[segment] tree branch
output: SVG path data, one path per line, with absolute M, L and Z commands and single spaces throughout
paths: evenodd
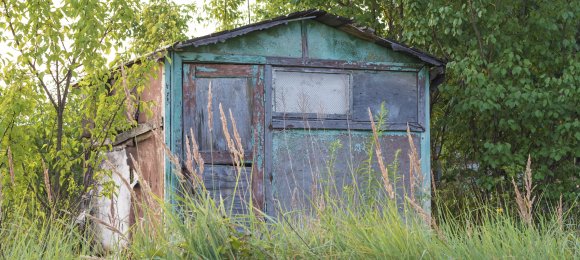
M 28 64 L 31 71 L 35 76 L 39 79 L 40 83 L 49 99 L 56 111 L 57 109 L 58 111 L 58 106 L 48 88 L 44 82 L 37 69 L 35 65 L 27 58 L 26 59 L 26 63 Z M 12 22 L 12 17 L 8 11 L 8 7 L 6 1 L 7 0 L 2 0 L 5 12 L 4 12 L 7 18 L 8 24 L 12 35 L 17 46 L 17 48 L 21 55 L 25 56 L 23 51 L 21 47 L 21 43 L 15 31 L 14 26 Z
M 469 5 L 470 9 L 470 14 L 469 19 L 470 17 L 470 22 L 474 30 L 478 44 L 481 57 L 487 63 L 489 62 L 488 61 L 484 51 L 483 40 L 481 34 L 477 25 L 477 15 L 474 10 L 472 0 L 468 0 Z

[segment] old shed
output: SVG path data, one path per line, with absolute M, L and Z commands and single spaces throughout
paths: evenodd
M 411 149 L 405 130 L 409 126 L 420 158 L 422 199 L 425 207 L 429 207 L 430 173 L 429 93 L 444 77 L 444 62 L 430 55 L 376 35 L 369 31 L 355 26 L 351 20 L 316 10 L 297 13 L 177 43 L 165 49 L 168 54 L 159 67 L 159 78 L 152 81 L 142 99 L 156 102 L 152 117 L 140 117 L 140 126 L 125 143 L 127 152 L 135 157 L 154 193 L 170 201 L 179 185 L 173 168 L 162 148 L 148 132 L 159 129 L 168 148 L 184 162 L 187 136 L 192 132 L 205 162 L 203 178 L 206 187 L 215 198 L 224 198 L 227 206 L 233 199 L 236 212 L 247 212 L 250 197 L 254 206 L 273 216 L 282 211 L 308 209 L 314 195 L 330 183 L 338 194 L 343 193 L 370 168 L 376 169 L 376 164 L 368 166 L 367 161 L 373 148 L 368 145 L 372 137 L 368 108 L 377 116 L 383 101 L 388 112 L 387 122 L 382 125 L 380 140 L 387 163 L 397 162 L 397 193 L 405 192 L 409 186 L 409 153 Z M 230 110 L 237 126 L 244 152 L 244 163 L 241 171 L 235 167 L 225 139 L 220 119 L 219 103 L 223 108 L 231 125 Z M 210 85 L 212 105 L 208 108 Z

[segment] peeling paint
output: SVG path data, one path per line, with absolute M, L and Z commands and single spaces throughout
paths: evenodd
M 202 66 L 197 66 L 196 69 L 200 71 L 207 72 L 216 72 L 217 70 L 218 69 L 212 68 L 210 68 Z
M 97 212 L 95 217 L 99 219 L 102 223 L 96 223 L 96 228 L 99 240 L 102 244 L 105 250 L 111 251 L 125 246 L 129 243 L 125 238 L 129 236 L 131 205 L 131 192 L 124 182 L 131 183 L 130 176 L 130 169 L 127 160 L 127 154 L 125 148 L 107 153 L 107 159 L 111 164 L 103 163 L 101 168 L 109 170 L 115 171 L 112 175 L 104 178 L 98 187 Z M 106 194 L 102 184 L 111 181 L 117 188 L 116 194 Z M 114 232 L 112 229 L 116 229 Z
M 422 63 L 421 61 L 408 55 L 385 48 L 373 43 L 354 36 L 340 30 L 332 29 L 328 26 L 314 21 L 305 21 L 308 33 L 308 45 L 310 58 L 320 59 L 341 60 L 353 61 L 384 62 L 417 63 Z
M 262 56 L 291 57 L 298 58 L 302 56 L 301 30 L 299 21 L 285 25 L 280 25 L 276 27 L 261 31 L 252 32 L 243 36 L 234 38 L 215 44 L 202 46 L 195 48 L 188 48 L 187 51 L 191 51 L 208 53 L 221 54 L 257 55 Z

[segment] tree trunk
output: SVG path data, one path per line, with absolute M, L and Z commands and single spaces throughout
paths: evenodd
M 62 149 L 63 127 L 64 105 L 63 103 L 61 106 L 57 108 L 57 137 L 56 150 L 57 154 L 55 160 L 55 166 L 60 160 L 60 155 L 58 154 Z M 57 200 L 60 194 L 60 171 L 58 167 L 54 167 L 55 173 L 55 179 L 52 186 L 53 186 L 53 195 L 54 193 Z

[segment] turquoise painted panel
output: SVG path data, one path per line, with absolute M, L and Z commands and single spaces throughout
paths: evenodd
M 374 43 L 370 42 L 318 22 L 310 21 L 305 22 L 307 32 L 308 50 L 309 58 L 318 59 L 326 59 L 371 62 L 386 62 L 409 63 L 422 63 L 420 60 L 378 45 Z
M 252 55 L 277 57 L 298 58 L 302 57 L 302 52 L 301 29 L 300 22 L 291 22 L 286 25 L 281 25 L 265 30 L 252 32 L 238 37 L 232 38 L 220 43 L 207 45 L 194 48 L 188 48 L 187 51 L 191 51 L 204 53 L 225 54 Z
M 169 120 L 165 130 L 167 140 L 169 140 L 168 145 L 173 155 L 179 156 L 181 153 L 182 127 L 181 129 L 182 85 L 182 78 L 183 64 L 180 56 L 173 53 L 171 53 L 171 62 L 167 63 L 165 68 L 166 80 L 170 85 L 170 87 L 166 89 L 166 97 L 169 97 L 166 103 L 165 118 Z M 181 167 L 178 165 L 174 165 L 166 160 L 165 189 L 165 200 L 169 202 L 173 205 L 176 205 L 176 196 L 178 192 L 179 184 L 179 180 L 175 171 L 175 167 Z
M 164 92 L 165 99 L 164 118 L 164 126 L 171 126 L 171 104 L 170 99 L 171 95 L 172 73 L 172 58 L 173 53 L 168 54 L 164 60 Z M 171 175 L 172 175 L 171 163 L 167 154 L 165 152 L 165 168 L 164 173 L 165 179 L 164 186 L 164 197 L 165 201 L 170 202 L 171 195 L 172 191 Z M 165 136 L 165 140 L 171 140 L 171 132 L 169 129 L 165 129 L 164 132 Z

